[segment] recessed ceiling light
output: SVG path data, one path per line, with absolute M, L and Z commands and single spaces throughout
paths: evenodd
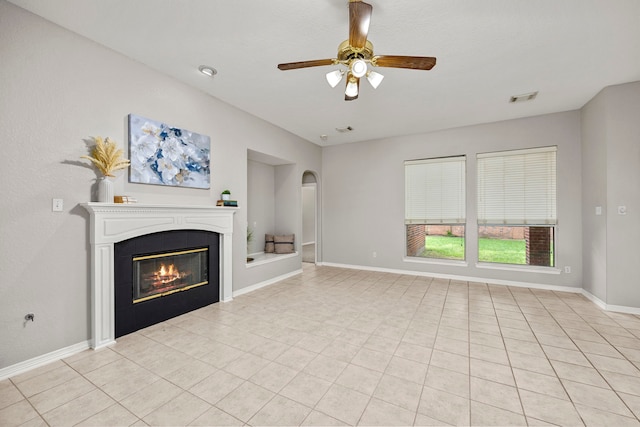
M 199 67 L 199 71 L 204 74 L 210 77 L 212 77 L 216 75 L 217 74 L 217 70 L 209 66 L 202 65 Z

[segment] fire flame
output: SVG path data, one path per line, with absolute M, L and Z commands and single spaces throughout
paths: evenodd
M 172 264 L 167 267 L 161 263 L 160 270 L 156 272 L 156 277 L 164 283 L 169 282 L 181 277 L 180 271 Z
M 167 269 L 164 264 L 161 264 L 161 269 L 160 267 L 159 275 L 164 276 L 170 276 L 179 275 L 179 271 L 175 268 L 173 264 L 170 264 L 168 270 Z

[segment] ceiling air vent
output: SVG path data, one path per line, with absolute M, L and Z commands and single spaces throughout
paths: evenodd
M 337 131 L 341 133 L 346 133 L 350 132 L 354 130 L 351 126 L 348 126 L 344 128 L 336 128 L 336 132 Z
M 524 94 L 513 96 L 512 95 L 509 102 L 512 103 L 516 103 L 521 102 L 530 101 L 536 98 L 538 94 L 538 91 L 534 91 L 536 92 L 532 92 Z

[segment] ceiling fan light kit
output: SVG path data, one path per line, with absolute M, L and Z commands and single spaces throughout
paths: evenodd
M 384 76 L 372 70 L 367 73 L 367 79 L 371 85 L 374 89 L 378 89 L 377 88 L 384 78 Z
M 344 71 L 340 70 L 336 70 L 330 72 L 326 74 L 326 77 L 327 81 L 332 88 L 337 86 L 337 85 L 342 79 L 344 75 Z
M 354 59 L 350 64 L 350 66 L 351 72 L 354 77 L 359 78 L 364 77 L 367 72 L 367 66 L 366 62 L 362 59 Z
M 360 78 L 365 76 L 374 89 L 378 87 L 384 78 L 382 74 L 369 70 L 369 66 L 426 70 L 432 69 L 436 63 L 436 57 L 399 56 L 373 55 L 373 44 L 367 39 L 372 12 L 372 6 L 360 0 L 349 0 L 349 39 L 344 41 L 339 45 L 337 58 L 286 63 L 278 64 L 278 68 L 283 71 L 287 70 L 319 66 L 336 65 L 342 65 L 347 67 L 348 71 L 345 95 L 345 101 L 358 99 Z M 326 74 L 327 81 L 331 87 L 335 87 L 342 79 L 346 71 L 339 69 Z
M 350 100 L 357 98 L 359 90 L 358 85 L 358 79 L 351 75 L 348 80 L 347 85 L 345 91 L 345 96 L 351 98 Z

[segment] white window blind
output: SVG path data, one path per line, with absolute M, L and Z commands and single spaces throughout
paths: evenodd
M 465 222 L 465 156 L 405 161 L 405 224 L 453 224 Z
M 545 225 L 556 224 L 556 147 L 546 147 L 542 148 L 493 153 L 478 154 L 478 224 L 484 224 Z

